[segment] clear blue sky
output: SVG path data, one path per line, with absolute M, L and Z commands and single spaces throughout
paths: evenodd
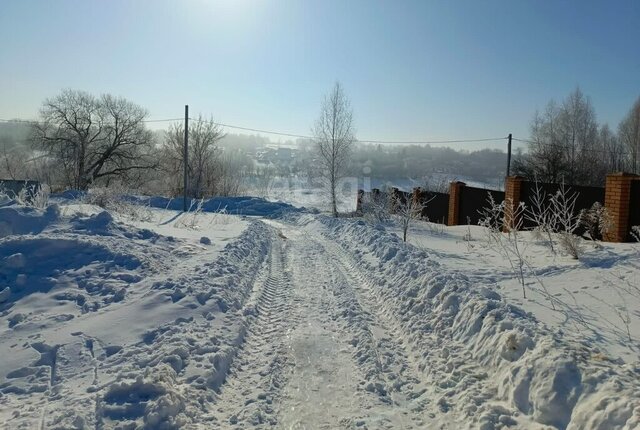
M 640 1 L 519 1 L 504 0 L 407 1 L 303 0 L 295 1 L 203 0 L 110 0 L 0 0 L 0 118 L 34 118 L 42 101 L 66 87 L 123 96 L 149 109 L 151 118 L 181 117 L 186 103 L 193 113 L 211 114 L 218 122 L 307 134 L 318 114 L 323 95 L 340 79 L 351 99 L 359 139 L 405 140 L 492 137 L 509 133 L 526 138 L 534 110 L 543 108 L 550 99 L 562 100 L 577 84 L 591 98 L 600 121 L 616 126 L 640 93 Z

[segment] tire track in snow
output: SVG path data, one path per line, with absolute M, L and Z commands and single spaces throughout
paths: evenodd
M 338 246 L 320 236 L 308 236 L 324 249 L 337 274 L 345 280 L 352 292 L 357 311 L 366 317 L 366 341 L 357 345 L 360 360 L 370 354 L 375 360 L 375 374 L 370 376 L 378 379 L 370 381 L 365 388 L 369 391 L 374 391 L 391 402 L 392 406 L 398 410 L 400 422 L 394 422 L 394 427 L 407 428 L 423 428 L 425 424 L 423 420 L 425 406 L 429 403 L 428 399 L 422 396 L 426 391 L 421 382 L 422 372 L 417 363 L 411 356 L 415 354 L 403 338 L 400 326 L 384 312 L 383 307 L 373 292 L 369 281 L 350 260 L 344 251 Z
M 483 427 L 492 428 L 501 415 L 507 415 L 506 422 L 515 422 L 507 417 L 515 413 L 500 401 L 490 401 L 496 397 L 496 388 L 487 383 L 487 374 L 476 362 L 472 354 L 454 341 L 447 339 L 447 346 L 443 346 L 443 341 L 431 334 L 415 332 L 401 317 L 402 309 L 389 308 L 388 286 L 382 287 L 376 284 L 375 278 L 360 269 L 353 257 L 338 244 L 320 235 L 315 235 L 329 249 L 336 260 L 336 264 L 343 267 L 357 282 L 353 284 L 359 286 L 360 296 L 390 333 L 397 334 L 392 339 L 405 351 L 408 364 L 421 383 L 406 393 L 408 402 L 415 404 L 415 411 L 419 411 L 439 428 L 468 428 L 470 421 L 469 416 L 474 417 L 473 423 Z M 452 409 L 467 415 L 466 421 L 453 421 L 447 417 Z M 463 391 L 458 395 L 457 390 Z
M 278 424 L 289 429 L 320 428 L 324 429 L 345 428 L 399 428 L 412 429 L 423 428 L 420 414 L 413 413 L 397 398 L 393 385 L 398 380 L 406 380 L 399 368 L 405 367 L 398 354 L 390 351 L 393 347 L 385 347 L 381 329 L 382 324 L 375 323 L 375 317 L 362 306 L 355 290 L 354 281 L 336 261 L 320 240 L 297 228 L 271 222 L 283 228 L 291 243 L 292 282 L 295 287 L 293 300 L 300 308 L 300 324 L 291 331 L 289 341 L 293 363 L 292 374 L 283 393 Z
M 276 414 L 280 388 L 285 384 L 290 365 L 283 339 L 288 325 L 292 325 L 291 304 L 291 283 L 285 267 L 283 251 L 283 236 L 279 235 L 272 245 L 268 274 L 257 290 L 254 298 L 250 299 L 244 311 L 248 318 L 248 327 L 245 341 L 237 353 L 225 382 L 220 388 L 220 394 L 216 402 L 214 416 L 222 428 L 249 428 L 272 427 L 276 424 Z

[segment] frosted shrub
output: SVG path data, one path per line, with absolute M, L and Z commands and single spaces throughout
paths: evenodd
M 391 204 L 390 193 L 381 190 L 377 195 L 370 193 L 363 197 L 362 206 L 362 212 L 365 219 L 374 223 L 388 223 L 391 219 Z
M 534 239 L 546 242 L 552 253 L 556 253 L 554 246 L 553 237 L 555 218 L 548 201 L 547 193 L 542 188 L 536 179 L 535 186 L 531 200 L 531 205 L 525 211 L 524 216 L 527 220 L 531 221 L 535 226 L 532 232 Z
M 83 203 L 92 204 L 98 206 L 109 211 L 133 220 L 140 221 L 153 221 L 153 213 L 148 206 L 138 205 L 126 200 L 124 197 L 127 193 L 122 187 L 95 187 L 88 190 L 83 199 Z
M 498 204 L 490 193 L 488 193 L 487 206 L 480 212 L 481 216 L 479 224 L 487 229 L 488 239 L 489 246 L 493 248 L 508 261 L 514 273 L 518 278 L 521 285 L 524 299 L 526 298 L 525 281 L 525 268 L 530 266 L 525 258 L 526 244 L 522 239 L 520 234 L 522 227 L 525 206 L 522 202 L 513 208 L 512 201 L 506 200 Z M 506 227 L 507 233 L 502 232 L 502 227 Z
M 48 185 L 44 184 L 38 186 L 26 186 L 15 196 L 15 200 L 18 204 L 39 209 L 45 209 L 49 203 L 50 189 Z
M 487 238 L 489 245 L 499 239 L 497 236 L 501 234 L 504 218 L 504 202 L 498 204 L 493 197 L 491 193 L 488 193 L 487 201 L 487 205 L 479 212 L 480 216 L 479 225 L 487 229 Z
M 410 194 L 403 199 L 396 199 L 392 204 L 394 211 L 395 217 L 403 232 L 403 241 L 406 242 L 409 229 L 413 221 L 420 218 L 423 211 L 427 206 L 427 204 L 436 197 L 423 201 Z
M 564 182 L 562 182 L 559 189 L 550 199 L 550 209 L 553 215 L 553 224 L 559 235 L 559 244 L 562 249 L 577 260 L 582 254 L 581 239 L 574 234 L 580 225 L 580 214 L 576 214 L 575 207 L 578 193 L 571 193 L 570 189 L 566 188 Z
M 585 229 L 585 236 L 592 240 L 601 240 L 604 235 L 611 231 L 614 226 L 613 221 L 607 209 L 600 202 L 595 202 L 590 209 L 583 209 L 580 213 L 580 223 Z
M 187 212 L 180 217 L 174 224 L 175 227 L 179 227 L 191 229 L 195 230 L 199 229 L 199 222 L 201 215 L 203 211 L 204 198 L 198 200 L 192 200 L 189 208 Z

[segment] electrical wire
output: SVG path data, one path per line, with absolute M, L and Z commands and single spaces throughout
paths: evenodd
M 442 144 L 465 143 L 474 143 L 506 140 L 508 137 L 495 137 L 491 138 L 465 139 L 431 140 L 420 140 L 414 141 L 392 140 L 378 140 L 356 139 L 356 141 L 360 143 L 383 144 Z M 260 133 L 314 140 L 313 136 L 277 131 L 261 129 L 221 123 L 204 119 L 189 118 L 190 121 L 201 122 L 210 122 L 222 127 Z M 142 122 L 149 123 L 158 122 L 183 121 L 185 118 L 170 118 L 166 119 L 158 119 L 142 120 Z M 0 122 L 33 123 L 37 124 L 43 122 L 32 120 L 15 119 L 9 120 L 0 118 Z

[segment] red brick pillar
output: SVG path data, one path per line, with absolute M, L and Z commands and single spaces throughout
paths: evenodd
M 639 176 L 634 174 L 621 172 L 609 174 L 606 178 L 605 197 L 605 206 L 613 222 L 613 226 L 611 230 L 604 235 L 604 240 L 610 242 L 624 242 L 629 240 L 629 233 L 630 229 L 629 222 L 629 213 L 631 181 L 639 179 Z
M 462 191 L 466 184 L 463 182 L 458 181 L 450 183 L 449 196 L 448 223 L 449 226 L 459 225 L 459 216 L 460 198 Z
M 506 178 L 505 191 L 505 199 L 504 214 L 505 224 L 503 227 L 504 231 L 508 231 L 516 225 L 518 221 L 515 217 L 516 211 L 520 203 L 521 189 L 524 178 L 520 176 L 510 176 Z

